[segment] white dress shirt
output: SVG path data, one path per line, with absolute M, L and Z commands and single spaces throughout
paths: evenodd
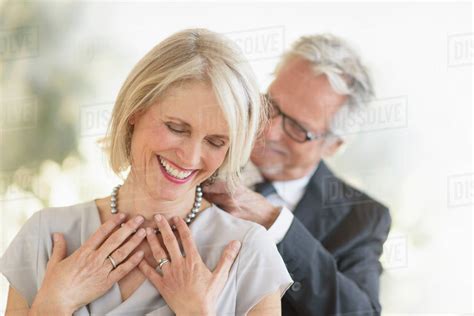
M 279 215 L 272 226 L 267 230 L 276 245 L 282 240 L 288 231 L 294 218 L 293 213 L 298 203 L 303 196 L 307 185 L 310 179 L 316 170 L 319 164 L 308 174 L 308 175 L 298 179 L 285 181 L 274 181 L 272 183 L 277 193 L 270 194 L 266 199 L 275 206 L 282 207 Z M 252 182 L 259 178 L 253 174 L 251 183 Z M 262 179 L 260 175 L 260 182 Z M 255 168 L 254 166 L 250 168 Z

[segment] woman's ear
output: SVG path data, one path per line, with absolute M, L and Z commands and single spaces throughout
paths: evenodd
M 132 125 L 132 126 L 138 123 L 138 122 L 142 116 L 143 115 L 147 112 L 147 109 L 141 108 L 129 116 L 128 120 L 128 124 Z
M 135 125 L 138 121 L 140 118 L 142 114 L 143 110 L 139 110 L 134 113 L 129 117 L 128 122 L 131 125 Z
M 138 113 L 135 113 L 133 114 L 129 117 L 128 122 L 131 125 L 135 125 L 136 121 L 136 114 Z

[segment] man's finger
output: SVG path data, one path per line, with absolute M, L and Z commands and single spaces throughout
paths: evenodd
M 209 185 L 204 185 L 202 188 L 203 192 L 206 193 L 213 193 L 228 194 L 227 186 L 225 181 L 221 180 L 216 180 L 213 184 Z
M 229 200 L 230 200 L 228 195 L 216 193 L 210 193 L 204 192 L 203 197 L 210 202 L 213 203 L 220 205 L 225 205 L 229 204 Z

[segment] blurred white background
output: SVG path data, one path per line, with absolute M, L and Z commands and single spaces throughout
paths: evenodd
M 472 70 L 474 50 L 471 3 L 276 3 L 245 3 L 241 4 L 100 2 L 68 3 L 40 2 L 38 8 L 51 24 L 31 22 L 30 27 L 35 35 L 30 53 L 15 59 L 14 52 L 5 45 L 11 33 L 3 28 L 0 34 L 1 64 L 17 69 L 28 66 L 39 87 L 53 83 L 56 90 L 73 91 L 62 99 L 61 116 L 73 117 L 78 143 L 78 155 L 70 155 L 60 162 L 44 161 L 39 168 L 39 175 L 28 179 L 36 194 L 28 193 L 5 180 L 11 176 L 2 169 L 5 191 L 0 200 L 0 253 L 4 250 L 26 219 L 34 212 L 45 206 L 67 205 L 107 195 L 118 180 L 108 169 L 96 140 L 104 133 L 114 99 L 132 66 L 153 46 L 176 31 L 191 27 L 203 27 L 226 34 L 238 43 L 251 61 L 263 91 L 272 80 L 271 74 L 281 53 L 300 35 L 329 32 L 345 38 L 354 46 L 370 69 L 375 83 L 377 97 L 366 113 L 358 117 L 363 123 L 361 131 L 349 135 L 347 145 L 329 163 L 340 176 L 389 206 L 393 220 L 392 231 L 384 249 L 381 299 L 385 315 L 406 314 L 473 314 L 473 204 L 474 188 L 472 140 L 473 136 Z M 6 112 L 6 100 L 33 97 L 13 84 L 3 72 L 0 99 Z M 64 70 L 80 73 L 87 86 L 78 94 L 72 86 L 54 78 Z M 0 286 L 0 310 L 4 310 L 8 285 L 2 276 Z M 2 133 L 5 146 L 22 146 L 14 142 Z M 20 12 L 29 5 L 19 2 L 10 5 Z M 41 45 L 55 37 L 55 46 Z M 44 139 L 43 145 L 56 140 Z

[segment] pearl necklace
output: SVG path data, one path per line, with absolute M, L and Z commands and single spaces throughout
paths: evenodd
M 193 207 L 184 220 L 189 225 L 195 218 L 197 213 L 198 213 L 201 206 L 202 196 L 203 195 L 201 186 L 199 184 L 196 188 L 196 190 L 195 201 Z M 111 213 L 114 214 L 118 213 L 117 204 L 118 199 L 117 197 L 118 191 L 121 186 L 120 184 L 116 186 L 113 189 L 111 196 L 111 201 L 110 205 L 111 209 Z M 176 231 L 176 226 L 172 224 L 172 229 Z M 155 229 L 154 231 L 155 233 L 159 233 L 159 229 Z M 121 226 L 125 225 L 122 222 Z

